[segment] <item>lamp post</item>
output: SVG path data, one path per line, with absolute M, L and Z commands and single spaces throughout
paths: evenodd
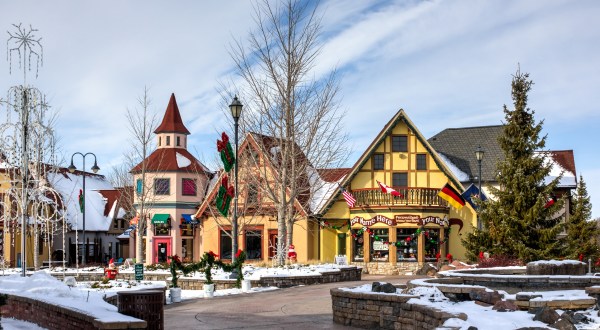
M 232 261 L 234 256 L 238 249 L 238 244 L 237 240 L 238 236 L 238 216 L 237 212 L 238 208 L 238 145 L 238 127 L 239 129 L 238 121 L 241 115 L 243 105 L 241 103 L 235 95 L 233 100 L 229 107 L 234 121 L 234 138 L 235 146 L 234 181 L 235 190 L 234 201 L 234 205 L 232 227 Z
M 483 148 L 480 146 L 478 146 L 475 152 L 475 154 L 478 164 L 479 173 L 478 177 L 479 183 L 478 182 L 479 196 L 479 197 L 481 201 L 482 191 L 481 183 L 482 181 L 482 160 L 485 152 Z M 479 218 L 478 221 L 478 229 L 481 230 L 482 228 L 482 224 Z
M 87 247 L 86 240 L 86 232 L 85 234 L 86 224 L 85 206 L 86 204 L 85 200 L 86 192 L 86 185 L 85 181 L 86 177 L 85 172 L 85 160 L 86 156 L 91 155 L 94 157 L 94 165 L 90 168 L 95 174 L 101 169 L 97 165 L 96 155 L 90 152 L 83 154 L 79 152 L 75 152 L 71 158 L 71 163 L 68 168 L 69 172 L 74 173 L 77 168 L 73 165 L 73 159 L 76 154 L 82 156 L 83 162 L 83 185 L 82 208 L 81 208 L 83 216 L 83 249 L 82 262 L 82 266 L 85 266 L 86 262 Z M 78 247 L 78 241 L 77 243 L 77 249 Z

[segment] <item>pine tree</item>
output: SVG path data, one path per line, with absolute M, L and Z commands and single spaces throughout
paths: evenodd
M 595 261 L 599 253 L 598 244 L 598 237 L 600 234 L 600 230 L 597 226 L 596 221 L 591 221 L 592 211 L 592 206 L 587 191 L 587 187 L 581 175 L 573 201 L 572 214 L 567 223 L 567 240 L 566 244 L 567 258 L 576 259 L 581 255 L 586 259 L 590 258 Z
M 480 204 L 479 216 L 483 224 L 483 230 L 474 229 L 463 242 L 470 257 L 477 256 L 480 251 L 486 251 L 493 255 L 504 255 L 519 258 L 525 262 L 558 257 L 562 242 L 556 238 L 563 228 L 561 221 L 562 214 L 557 214 L 563 204 L 561 200 L 549 207 L 545 207 L 547 201 L 556 187 L 560 177 L 546 185 L 544 180 L 550 172 L 551 165 L 546 161 L 547 154 L 539 151 L 545 147 L 546 136 L 540 137 L 543 122 L 536 123 L 534 117 L 535 112 L 527 107 L 528 94 L 533 83 L 529 78 L 529 74 L 517 71 L 512 80 L 512 97 L 514 104 L 514 110 L 509 110 L 505 104 L 504 109 L 506 123 L 503 133 L 498 139 L 505 158 L 497 163 L 499 187 L 489 187 L 491 194 L 494 198 Z

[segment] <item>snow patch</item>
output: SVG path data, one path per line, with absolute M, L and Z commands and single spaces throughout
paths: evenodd
M 192 163 L 190 159 L 181 154 L 176 152 L 176 158 L 177 164 L 179 168 L 183 168 L 188 166 Z
M 437 153 L 448 168 L 457 178 L 460 182 L 464 182 L 469 181 L 469 175 L 463 172 L 443 154 L 439 152 Z

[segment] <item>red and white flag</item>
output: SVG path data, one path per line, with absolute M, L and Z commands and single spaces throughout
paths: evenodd
M 377 181 L 382 191 L 382 192 L 391 194 L 392 195 L 398 197 L 402 197 L 402 194 L 390 187 L 378 181 Z
M 556 200 L 557 200 L 555 196 L 551 196 L 547 201 L 544 207 L 545 208 L 547 209 L 548 208 L 555 204 Z

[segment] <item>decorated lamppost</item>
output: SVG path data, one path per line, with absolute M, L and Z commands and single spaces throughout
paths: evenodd
M 243 105 L 241 104 L 236 95 L 229 107 L 234 121 L 234 134 L 235 152 L 234 177 L 234 187 L 235 191 L 234 200 L 234 205 L 232 225 L 232 261 L 234 255 L 238 249 L 238 244 L 237 240 L 238 236 L 238 213 L 237 215 L 238 207 L 238 130 L 239 128 L 238 121 L 241 115 Z
M 480 201 L 482 197 L 481 185 L 482 181 L 482 161 L 484 154 L 484 149 L 480 146 L 478 146 L 475 152 L 476 160 L 477 158 L 479 172 L 478 176 L 479 184 L 478 182 L 479 196 Z M 478 221 L 478 229 L 481 230 L 482 228 L 482 224 L 479 218 Z
M 96 155 L 90 152 L 83 154 L 79 152 L 75 152 L 71 158 L 71 163 L 68 169 L 73 174 L 77 168 L 73 165 L 73 159 L 75 155 L 80 155 L 83 160 L 83 167 L 82 171 L 83 175 L 83 191 L 79 198 L 80 198 L 80 205 L 82 214 L 83 226 L 83 232 L 82 230 L 83 238 L 83 247 L 82 266 L 85 266 L 86 262 L 87 249 L 86 238 L 86 222 L 85 207 L 86 203 L 85 201 L 86 191 L 86 187 L 85 160 L 86 156 L 91 155 L 94 157 L 94 164 L 90 169 L 96 174 L 100 169 L 97 165 Z M 79 246 L 78 241 L 77 243 L 77 249 Z

